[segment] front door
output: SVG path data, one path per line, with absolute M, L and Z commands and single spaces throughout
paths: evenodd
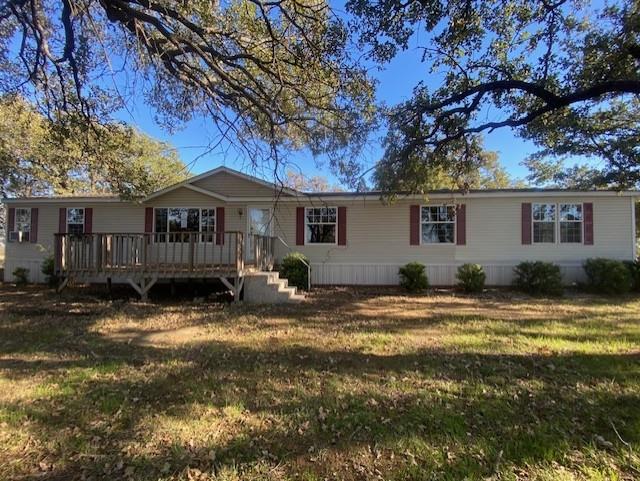
M 271 208 L 253 207 L 249 207 L 247 210 L 247 221 L 248 219 L 246 246 L 246 257 L 247 261 L 252 262 L 255 260 L 254 235 L 263 235 L 267 236 L 271 235 Z

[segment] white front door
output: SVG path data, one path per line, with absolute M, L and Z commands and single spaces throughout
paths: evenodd
M 249 207 L 247 210 L 247 218 L 248 224 L 247 228 L 246 251 L 246 257 L 247 261 L 254 261 L 255 253 L 253 238 L 254 235 L 271 235 L 271 208 L 253 207 Z

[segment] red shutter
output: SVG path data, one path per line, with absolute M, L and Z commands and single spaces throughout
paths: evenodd
M 296 207 L 296 245 L 304 245 L 304 235 L 305 213 L 305 207 Z
M 457 245 L 466 245 L 466 204 L 458 204 L 456 210 L 456 241 Z
M 420 205 L 410 205 L 410 245 L 420 245 Z
M 11 207 L 8 210 L 7 232 L 8 235 L 6 237 L 8 242 L 12 242 L 11 236 L 8 234 L 14 231 L 15 231 L 15 208 Z
M 91 208 L 85 208 L 84 211 L 84 233 L 87 234 L 91 234 L 93 229 L 93 209 Z
M 346 246 L 347 242 L 347 207 L 338 207 L 337 215 L 338 229 L 338 245 Z
M 522 245 L 527 245 L 532 243 L 531 234 L 532 236 L 532 207 L 531 203 L 522 203 L 521 228 Z
M 59 211 L 59 220 L 58 233 L 64 234 L 67 230 L 67 212 L 66 208 L 60 208 Z
M 584 245 L 594 245 L 594 236 L 593 213 L 593 203 L 583 203 L 584 215 Z
M 153 232 L 153 223 L 154 211 L 153 207 L 146 207 L 145 209 L 144 230 L 145 233 L 149 233 Z
M 216 233 L 216 244 L 220 245 L 224 244 L 225 220 L 225 207 L 216 207 L 216 223 L 215 227 Z
M 31 211 L 31 221 L 30 242 L 32 243 L 36 243 L 38 238 L 38 217 L 39 213 L 38 208 L 32 208 Z

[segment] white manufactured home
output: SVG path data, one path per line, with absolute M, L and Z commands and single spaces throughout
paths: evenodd
M 243 285 L 246 298 L 256 298 L 256 278 L 268 283 L 279 283 L 280 300 L 296 294 L 274 275 L 266 273 L 289 251 L 303 252 L 311 262 L 311 285 L 397 285 L 399 267 L 414 260 L 426 265 L 431 285 L 454 285 L 457 266 L 469 262 L 483 264 L 489 285 L 510 285 L 514 266 L 524 260 L 552 261 L 561 267 L 566 283 L 581 280 L 583 261 L 594 256 L 631 261 L 636 255 L 635 204 L 640 194 L 634 191 L 577 191 L 534 189 L 483 190 L 465 192 L 436 191 L 423 195 L 400 196 L 394 203 L 383 202 L 379 193 L 303 193 L 281 187 L 222 166 L 155 193 L 137 203 L 113 197 L 35 198 L 4 199 L 7 209 L 8 229 L 4 277 L 9 282 L 16 267 L 26 267 L 31 281 L 42 282 L 41 265 L 46 256 L 54 256 L 57 271 L 65 280 L 130 282 L 142 296 L 158 280 L 189 277 L 222 279 L 239 298 Z

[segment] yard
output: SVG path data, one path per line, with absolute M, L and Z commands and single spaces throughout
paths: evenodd
M 405 297 L 400 291 L 331 289 L 316 291 L 309 302 L 299 306 L 263 307 L 178 301 L 149 304 L 108 300 L 70 290 L 59 297 L 41 288 L 18 289 L 0 287 L 0 479 L 283 480 L 347 479 L 626 480 L 640 479 L 640 301 L 629 298 L 609 300 L 585 296 L 537 300 L 502 291 L 472 298 L 447 292 Z

